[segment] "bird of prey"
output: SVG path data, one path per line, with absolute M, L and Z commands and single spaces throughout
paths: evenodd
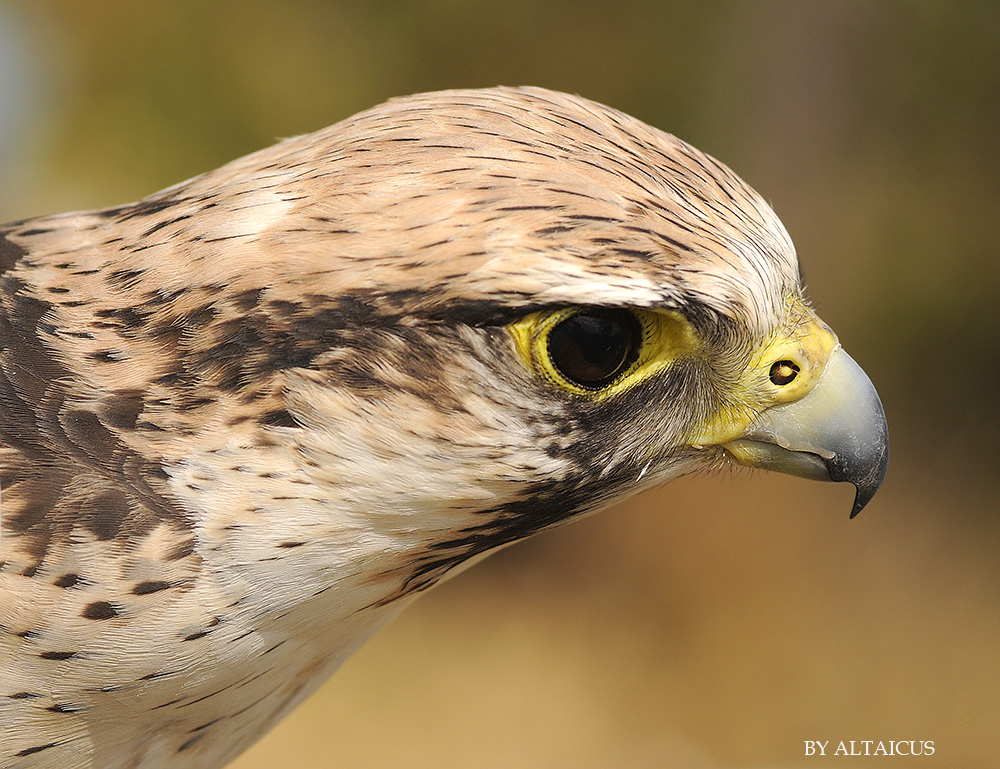
M 0 228 L 0 768 L 196 769 L 222 766 L 268 730 L 410 600 L 474 557 L 691 471 L 734 463 L 856 484 L 855 513 L 873 497 L 887 468 L 888 438 L 882 407 L 870 381 L 804 299 L 793 244 L 769 206 L 725 166 L 676 138 L 591 100 L 536 88 L 442 91 L 396 99 L 310 135 L 293 138 L 126 206 L 21 221 Z

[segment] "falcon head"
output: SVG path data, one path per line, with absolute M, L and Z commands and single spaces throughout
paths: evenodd
M 672 136 L 596 102 L 535 87 L 436 92 L 396 99 L 314 134 L 293 138 L 128 206 L 26 222 L 5 232 L 12 329 L 6 355 L 21 360 L 37 347 L 35 372 L 48 386 L 14 388 L 90 420 L 154 469 L 133 497 L 165 499 L 192 520 L 226 523 L 236 509 L 266 514 L 286 541 L 319 541 L 335 549 L 370 535 L 396 553 L 408 587 L 426 585 L 464 559 L 688 472 L 734 463 L 856 484 L 855 514 L 871 499 L 887 470 L 888 444 L 885 417 L 873 386 L 803 297 L 794 247 L 780 222 L 764 201 L 725 166 Z M 36 531 L 43 539 L 69 524 Z
M 397 99 L 313 134 L 290 139 L 128 206 L 26 221 L 1 228 L 0 424 L 5 576 L 12 580 L 6 614 L 21 646 L 4 672 L 19 697 L 38 683 L 17 660 L 79 660 L 73 712 L 99 714 L 75 731 L 90 751 L 109 743 L 146 749 L 112 730 L 122 704 L 103 692 L 131 691 L 133 709 L 182 761 L 204 748 L 204 766 L 238 751 L 309 691 L 398 604 L 472 557 L 694 470 L 741 464 L 856 485 L 855 515 L 879 488 L 889 459 L 886 422 L 873 386 L 804 299 L 793 245 L 771 208 L 725 166 L 674 137 L 593 101 L 536 88 L 436 92 Z M 97 629 L 116 623 L 127 638 L 109 655 Z M 23 750 L 51 749 L 48 743 L 24 726 Z M 66 586 L 87 592 L 83 604 L 70 604 Z
M 676 138 L 593 101 L 536 88 L 435 92 L 395 100 L 311 136 L 291 140 L 163 197 L 205 198 L 230 183 L 270 217 L 253 223 L 255 253 L 233 258 L 226 285 L 239 294 L 241 275 L 265 269 L 275 276 L 257 298 L 276 339 L 291 334 L 303 364 L 282 369 L 280 389 L 287 425 L 274 429 L 316 462 L 308 473 L 318 489 L 335 489 L 343 505 L 388 516 L 393 539 L 413 537 L 407 590 L 422 586 L 469 557 L 691 471 L 736 464 L 855 484 L 854 516 L 881 485 L 888 459 L 888 434 L 881 404 L 870 381 L 804 299 L 794 248 L 783 226 L 764 201 L 725 166 Z M 253 347 L 241 366 L 272 372 L 276 366 Z

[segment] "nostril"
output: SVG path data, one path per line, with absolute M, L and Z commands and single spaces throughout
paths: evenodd
M 777 386 L 783 386 L 792 382 L 796 377 L 800 371 L 799 366 L 792 361 L 788 360 L 780 360 L 771 365 L 769 375 L 770 381 Z

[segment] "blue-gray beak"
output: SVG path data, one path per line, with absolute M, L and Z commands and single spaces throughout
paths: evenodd
M 851 482 L 857 488 L 851 517 L 856 516 L 869 502 L 882 484 L 887 469 L 889 454 L 888 430 L 883 408 L 875 388 L 861 367 L 838 345 L 833 352 L 820 379 L 807 395 L 794 403 L 772 407 L 761 414 L 741 437 L 722 446 L 741 464 L 819 480 Z

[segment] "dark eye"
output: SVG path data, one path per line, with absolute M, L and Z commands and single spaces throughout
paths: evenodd
M 558 324 L 549 333 L 547 341 L 550 360 L 559 373 L 572 383 L 587 389 L 599 389 L 609 384 L 636 360 L 642 340 L 642 333 L 639 321 L 627 310 L 594 308 L 581 311 Z
M 788 360 L 780 360 L 771 365 L 769 376 L 771 382 L 778 386 L 786 385 L 792 382 L 796 377 L 799 372 L 799 366 L 792 361 Z

